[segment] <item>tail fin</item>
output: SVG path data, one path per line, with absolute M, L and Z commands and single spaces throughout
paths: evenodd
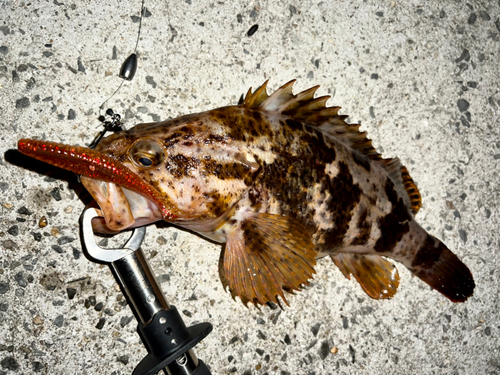
M 475 285 L 472 274 L 466 265 L 440 241 L 432 236 L 428 235 L 427 239 L 417 253 L 411 265 L 410 270 L 417 276 L 425 282 L 448 298 L 453 302 L 463 302 L 472 295 Z

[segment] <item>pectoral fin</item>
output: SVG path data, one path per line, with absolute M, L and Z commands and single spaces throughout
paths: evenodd
M 332 259 L 342 272 L 346 278 L 350 279 L 351 274 L 355 277 L 367 294 L 374 299 L 385 299 L 393 297 L 396 293 L 399 285 L 399 274 L 396 267 L 388 260 L 377 255 L 364 255 L 339 253 L 331 256 Z
M 288 305 L 283 291 L 292 292 L 296 290 L 300 290 L 303 285 L 308 285 L 308 281 L 314 273 L 314 269 L 316 252 L 312 241 L 305 228 L 300 224 L 288 218 L 279 215 L 259 214 L 252 213 L 239 222 L 227 236 L 226 246 L 222 255 L 219 270 L 224 287 L 228 287 L 233 297 L 239 296 L 245 305 L 250 302 L 256 305 L 273 301 L 279 303 L 278 296 Z

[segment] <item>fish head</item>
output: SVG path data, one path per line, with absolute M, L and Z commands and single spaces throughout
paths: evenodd
M 99 217 L 93 221 L 93 230 L 101 233 L 116 232 L 149 224 L 163 219 L 174 220 L 185 214 L 177 210 L 174 203 L 165 196 L 160 195 L 160 202 L 169 207 L 168 212 L 162 212 L 162 204 L 148 194 L 148 191 L 159 192 L 155 184 L 155 180 L 151 178 L 144 179 L 145 174 L 150 177 L 155 174 L 155 168 L 163 162 L 165 153 L 157 141 L 149 138 L 139 139 L 131 144 L 126 134 L 118 134 L 104 138 L 97 146 L 94 151 L 120 163 L 118 169 L 124 174 L 132 174 L 138 177 L 142 182 L 139 189 L 135 189 L 112 179 L 103 179 L 92 176 L 80 175 L 80 181 L 100 208 Z
M 94 231 L 105 233 L 111 233 L 149 224 L 163 219 L 199 232 L 209 232 L 222 225 L 230 215 L 231 210 L 252 182 L 260 166 L 253 157 L 233 144 L 216 121 L 182 118 L 159 123 L 140 124 L 127 131 L 121 131 L 102 139 L 95 149 L 29 139 L 18 141 L 18 150 L 35 158 L 74 172 L 80 175 L 82 183 L 100 207 L 100 217 L 93 222 Z

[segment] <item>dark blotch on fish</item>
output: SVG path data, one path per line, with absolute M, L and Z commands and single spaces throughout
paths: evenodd
M 353 159 L 358 165 L 359 165 L 365 169 L 365 170 L 370 171 L 371 167 L 367 157 L 355 151 L 352 153 Z
M 412 220 L 407 208 L 401 198 L 399 198 L 395 190 L 392 181 L 388 179 L 386 182 L 385 190 L 388 199 L 392 206 L 392 212 L 379 219 L 379 228 L 382 234 L 375 244 L 375 251 L 380 252 L 390 252 L 409 230 L 408 222 Z
M 424 244 L 413 261 L 412 266 L 416 267 L 417 266 L 424 268 L 429 268 L 433 266 L 435 262 L 439 260 L 444 247 L 438 246 L 437 248 L 435 247 L 436 243 L 435 239 L 431 236 L 427 236 Z
M 339 162 L 339 173 L 333 180 L 325 176 L 322 180 L 322 191 L 331 191 L 337 193 L 333 196 L 329 196 L 326 201 L 327 206 L 330 207 L 333 214 L 333 220 L 335 224 L 333 230 L 323 230 L 325 233 L 325 243 L 329 246 L 340 246 L 348 229 L 352 214 L 353 209 L 357 204 L 361 195 L 361 191 L 358 185 L 354 184 L 352 176 L 347 165 L 343 162 Z

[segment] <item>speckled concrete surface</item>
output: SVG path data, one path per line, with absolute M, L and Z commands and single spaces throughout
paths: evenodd
M 453 304 L 400 267 L 401 283 L 397 296 L 389 301 L 370 300 L 355 281 L 347 281 L 328 259 L 319 262 L 313 286 L 289 299 L 292 307 L 281 310 L 246 308 L 222 289 L 217 270 L 219 247 L 173 227 L 149 228 L 144 248 L 170 301 L 181 309 L 186 322 L 211 321 L 215 331 L 195 349 L 216 374 L 500 374 L 499 261 L 500 67 L 500 5 L 498 1 L 290 1 L 214 2 L 190 0 L 171 2 L 146 0 L 147 13 L 139 46 L 139 69 L 133 82 L 127 82 L 109 104 L 124 115 L 127 126 L 236 103 L 242 93 L 269 78 L 271 90 L 296 77 L 296 91 L 321 83 L 320 93 L 334 96 L 328 104 L 341 106 L 352 122 L 361 122 L 384 156 L 399 156 L 420 188 L 424 205 L 417 218 L 424 227 L 443 240 L 472 269 L 477 285 L 474 296 L 463 304 Z M 35 162 L 26 170 L 26 160 L 11 151 L 19 138 L 30 136 L 73 144 L 88 144 L 98 129 L 97 108 L 122 82 L 117 76 L 122 61 L 134 50 L 140 2 L 42 1 L 0 1 L 0 125 L 1 129 L 0 184 L 1 194 L 0 255 L 0 374 L 130 374 L 145 352 L 135 331 L 136 323 L 107 267 L 89 262 L 81 253 L 77 222 L 86 198 L 73 176 Z M 256 23 L 259 30 L 250 38 L 245 33 Z

